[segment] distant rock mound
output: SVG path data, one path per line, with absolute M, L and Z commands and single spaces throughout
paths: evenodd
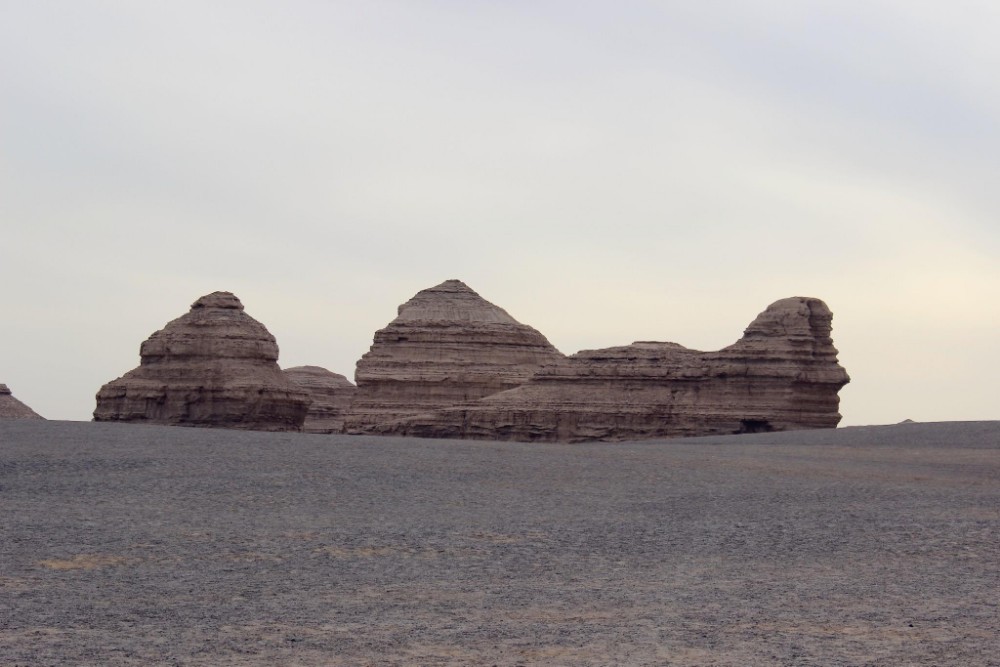
M 141 366 L 102 387 L 98 393 L 94 420 L 135 422 L 275 431 L 297 431 L 301 429 L 310 401 L 308 394 L 286 378 L 278 366 L 278 347 L 274 338 L 262 324 L 245 313 L 241 301 L 230 292 L 215 292 L 198 299 L 187 313 L 150 336 L 140 347 Z
M 420 292 L 399 308 L 397 318 L 375 334 L 373 345 L 357 364 L 356 373 L 357 392 L 350 413 L 345 421 L 345 431 L 349 433 L 383 433 L 395 421 L 434 409 L 467 403 L 522 385 L 545 364 L 560 361 L 564 357 L 538 331 L 517 321 L 502 309 L 485 300 L 461 281 L 450 280 Z
M 284 369 L 283 373 L 290 381 L 308 393 L 312 400 L 308 410 L 302 430 L 309 433 L 342 433 L 344 424 L 344 417 L 350 406 L 357 388 L 344 376 L 316 366 L 300 366 Z
M 0 419 L 45 419 L 35 412 L 29 407 L 14 397 L 11 391 L 6 384 L 0 384 Z
M 717 352 L 698 352 L 673 343 L 639 342 L 627 346 L 581 352 L 542 369 L 523 386 L 489 396 L 473 403 L 440 409 L 397 421 L 382 428 L 383 432 L 414 436 L 574 442 L 593 440 L 615 441 L 673 436 L 690 436 L 835 427 L 840 421 L 838 392 L 850 379 L 838 362 L 831 335 L 832 313 L 819 298 L 795 297 L 773 303 L 751 323 L 740 341 Z

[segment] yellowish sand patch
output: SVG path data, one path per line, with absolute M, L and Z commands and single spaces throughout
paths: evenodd
M 622 612 L 617 610 L 579 609 L 564 609 L 549 607 L 532 607 L 521 610 L 513 610 L 506 612 L 506 616 L 511 619 L 533 622 L 554 623 L 562 623 L 578 625 L 588 623 L 612 622 L 622 618 Z
M 338 559 L 358 559 L 392 557 L 407 559 L 413 558 L 430 560 L 438 558 L 447 552 L 430 549 L 415 549 L 411 547 L 403 546 L 382 545 L 382 546 L 347 547 L 333 546 L 326 546 L 313 549 L 312 553 L 319 554 Z
M 282 538 L 290 540 L 296 540 L 309 541 L 317 539 L 320 535 L 318 531 L 288 531 L 281 534 Z
M 277 555 L 267 554 L 256 552 L 241 552 L 239 553 L 228 553 L 223 556 L 224 560 L 241 563 L 252 563 L 265 562 L 278 563 L 283 562 L 283 558 Z
M 31 585 L 23 578 L 0 576 L 0 589 L 15 590 L 29 590 Z
M 415 550 L 403 547 L 383 546 L 348 547 L 328 546 L 314 550 L 315 553 L 322 553 L 334 558 L 372 558 L 396 555 L 397 556 L 410 557 L 415 554 Z
M 544 541 L 549 537 L 545 532 L 536 530 L 532 530 L 522 533 L 512 534 L 487 531 L 479 531 L 468 534 L 471 539 L 500 544 L 507 544 Z
M 53 570 L 91 570 L 103 567 L 108 567 L 124 565 L 126 561 L 125 557 L 97 554 L 80 554 L 67 559 L 49 559 L 38 561 L 38 565 Z

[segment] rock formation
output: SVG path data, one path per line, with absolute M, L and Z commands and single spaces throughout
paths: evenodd
M 466 403 L 383 424 L 380 432 L 404 435 L 542 441 L 624 440 L 672 436 L 686 436 L 833 427 L 840 421 L 838 392 L 850 379 L 838 363 L 831 336 L 831 312 L 823 302 L 815 298 L 795 297 L 775 302 L 755 319 L 739 342 L 716 352 L 698 352 L 672 343 L 638 342 L 628 346 L 581 352 L 545 367 L 523 386 Z
M 300 366 L 286 369 L 283 372 L 288 379 L 300 388 L 307 392 L 312 400 L 302 430 L 311 433 L 339 433 L 343 432 L 344 416 L 351 404 L 356 388 L 346 377 L 317 366 Z
M 239 298 L 228 292 L 215 292 L 196 300 L 189 312 L 150 336 L 140 347 L 141 366 L 102 387 L 98 393 L 94 421 L 118 421 L 279 431 L 301 429 L 310 401 L 308 394 L 287 379 L 277 365 L 278 347 L 274 338 L 261 323 L 246 314 Z
M 11 391 L 6 384 L 0 384 L 0 419 L 44 419 L 29 407 L 14 397 Z
M 467 403 L 523 384 L 545 364 L 561 360 L 563 356 L 536 330 L 517 321 L 502 309 L 488 302 L 459 280 L 449 280 L 437 286 L 421 291 L 398 309 L 398 317 L 375 334 L 373 345 L 357 364 L 356 375 L 357 391 L 351 411 L 344 424 L 347 433 L 383 433 L 386 425 L 400 419 L 438 408 Z

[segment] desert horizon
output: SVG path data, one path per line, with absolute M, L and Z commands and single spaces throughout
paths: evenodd
M 186 665 L 207 667 L 586 666 L 661 667 L 1000 667 L 1000 402 L 1000 188 L 996 187 L 1000 134 L 1000 4 L 984 0 L 494 2 L 13 0 L 1 4 L 0 49 L 0 667 Z

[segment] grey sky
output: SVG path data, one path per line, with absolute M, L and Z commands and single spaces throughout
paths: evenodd
M 183 2 L 0 0 L 0 313 L 0 377 L 19 398 L 48 418 L 89 419 L 98 386 L 137 365 L 139 343 L 211 290 L 233 290 L 279 340 L 282 366 L 317 364 L 353 378 L 354 363 L 402 302 L 421 289 L 455 277 L 543 333 L 563 352 L 649 340 L 668 340 L 703 350 L 733 343 L 756 314 L 781 297 L 802 295 L 822 297 L 834 311 L 834 338 L 853 382 L 841 392 L 844 424 L 999 418 L 994 386 L 1000 371 L 1000 187 L 1000 7 L 993 2 L 848 1 L 550 2 Z

